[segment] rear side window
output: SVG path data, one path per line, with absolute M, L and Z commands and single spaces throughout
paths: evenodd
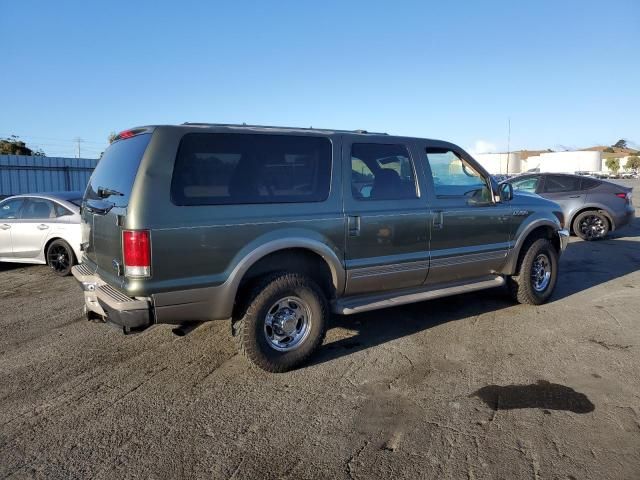
M 581 178 L 577 176 L 576 177 L 559 175 L 549 175 L 545 177 L 544 187 L 545 193 L 554 193 L 580 190 Z
M 121 207 L 127 206 L 133 185 L 142 157 L 151 138 L 151 133 L 134 136 L 128 139 L 117 141 L 107 148 L 91 176 L 84 198 L 96 200 L 103 198 L 116 206 Z M 114 192 L 110 195 L 100 194 L 100 190 Z
M 351 158 L 351 168 L 352 172 L 351 187 L 353 197 L 358 200 L 389 200 L 414 199 L 418 197 L 416 187 L 414 169 L 407 149 L 404 145 L 392 144 L 357 143 L 352 145 Z
M 22 210 L 20 218 L 26 220 L 44 219 L 55 218 L 56 216 L 53 202 L 43 199 L 32 198 L 27 201 L 25 206 Z
M 329 139 L 322 137 L 283 135 L 239 134 L 208 134 L 195 133 L 185 135 L 180 144 L 174 168 L 171 187 L 172 201 L 178 205 L 209 205 L 320 202 L 327 199 L 330 188 L 332 149 Z
M 581 189 L 585 190 L 594 188 L 599 185 L 601 184 L 601 182 L 595 179 L 591 178 L 583 178 L 582 181 L 581 185 Z

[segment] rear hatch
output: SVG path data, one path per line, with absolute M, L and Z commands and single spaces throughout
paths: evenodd
M 120 133 L 111 145 L 107 148 L 91 176 L 84 196 L 82 212 L 83 228 L 83 247 L 86 258 L 97 267 L 97 272 L 107 283 L 120 284 L 122 280 L 118 270 L 122 264 L 122 217 L 126 216 L 131 193 L 141 160 L 151 138 L 151 132 L 147 129 L 139 129 Z

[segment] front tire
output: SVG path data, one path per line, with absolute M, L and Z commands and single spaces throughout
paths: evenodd
M 74 252 L 67 242 L 63 240 L 55 240 L 47 247 L 46 256 L 47 263 L 54 272 L 55 273 L 60 276 L 67 276 L 71 274 L 71 270 L 76 261 Z
M 545 303 L 551 297 L 557 281 L 558 267 L 558 252 L 548 239 L 542 238 L 532 241 L 521 260 L 517 276 L 512 276 L 507 279 L 510 292 L 513 298 L 521 304 L 539 305 Z
M 257 284 L 250 295 L 245 313 L 234 325 L 234 332 L 241 351 L 250 361 L 263 370 L 276 373 L 289 371 L 305 363 L 323 341 L 325 335 L 329 312 L 327 301 L 323 293 L 314 281 L 303 275 L 292 273 L 278 273 L 265 278 Z
M 608 220 L 601 212 L 590 210 L 580 214 L 573 220 L 573 229 L 576 235 L 582 239 L 588 241 L 602 239 L 608 234 L 610 229 Z

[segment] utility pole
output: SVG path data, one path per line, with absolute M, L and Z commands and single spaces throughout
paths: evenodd
M 510 151 L 510 138 L 511 126 L 510 117 L 508 117 L 508 148 L 507 157 L 506 174 L 509 174 L 509 169 Z
M 77 158 L 81 158 L 81 143 L 85 140 L 81 139 L 83 138 L 77 137 L 73 140 L 76 142 L 77 142 Z

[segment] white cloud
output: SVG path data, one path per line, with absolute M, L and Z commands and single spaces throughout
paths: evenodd
M 493 153 L 497 153 L 497 146 L 489 141 L 483 140 L 477 140 L 474 145 L 471 149 L 471 154 Z

